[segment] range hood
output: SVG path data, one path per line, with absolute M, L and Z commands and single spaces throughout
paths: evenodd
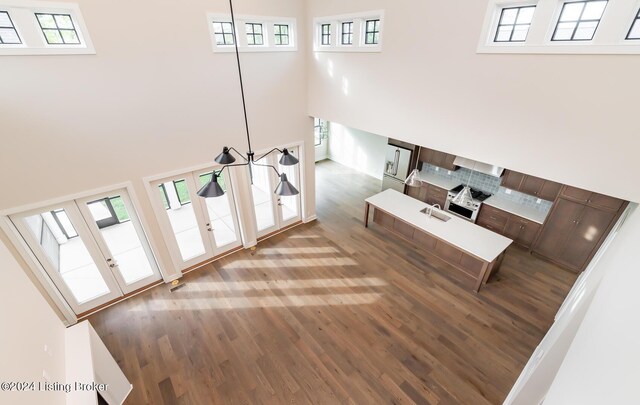
M 454 161 L 454 164 L 461 167 L 476 171 L 495 177 L 500 177 L 505 169 L 503 168 L 491 165 L 481 162 L 457 156 Z

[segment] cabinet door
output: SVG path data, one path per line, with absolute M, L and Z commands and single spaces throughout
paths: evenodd
M 429 234 L 420 230 L 416 229 L 414 232 L 413 239 L 419 246 L 428 251 L 434 251 L 437 241 L 437 239 Z
M 569 199 L 583 203 L 587 203 L 591 196 L 592 192 L 590 191 L 570 186 L 565 186 L 562 191 L 560 195 Z
M 518 191 L 524 179 L 525 175 L 521 173 L 509 170 L 505 170 L 502 179 L 501 186 L 507 188 Z
M 443 166 L 445 169 L 454 171 L 458 168 L 457 167 L 454 163 L 454 161 L 456 157 L 455 155 L 447 154 L 446 155 L 444 163 L 444 166 Z
M 584 205 L 565 199 L 559 199 L 556 203 L 546 222 L 533 250 L 551 259 L 560 259 L 559 255 L 566 241 L 573 232 L 576 223 L 585 207 Z
M 445 165 L 446 157 L 446 153 L 435 150 L 433 150 L 431 164 L 440 167 L 444 167 Z
M 592 193 L 588 201 L 588 204 L 594 207 L 599 208 L 605 210 L 616 212 L 621 208 L 624 203 L 624 201 L 620 199 L 597 193 Z
M 528 248 L 530 248 L 535 240 L 536 237 L 542 225 L 538 224 L 538 223 L 526 221 L 527 222 L 522 223 L 522 228 L 520 233 L 516 242 Z
M 525 175 L 520 187 L 519 191 L 523 192 L 523 193 L 535 196 L 539 196 L 539 194 L 545 182 L 545 180 L 541 178 L 533 176 Z
M 407 195 L 421 201 L 425 201 L 426 199 L 426 188 L 425 186 L 421 186 L 419 187 L 406 187 L 407 191 Z
M 400 220 L 396 219 L 394 219 L 393 230 L 399 234 L 410 240 L 413 239 L 415 228 L 412 226 Z
M 560 256 L 560 261 L 576 271 L 582 271 L 586 265 L 594 250 L 599 244 L 609 226 L 616 216 L 615 212 L 601 210 L 587 206 L 577 222 L 575 228 L 564 247 Z
M 438 240 L 435 249 L 436 255 L 446 261 L 450 263 L 455 265 L 459 264 L 463 252 L 454 247 L 449 245 L 446 243 Z
M 555 201 L 562 187 L 562 184 L 552 181 L 546 180 L 543 185 L 538 195 L 538 197 L 548 201 Z
M 444 208 L 447 196 L 447 190 L 433 185 L 428 185 L 426 195 L 426 202 L 431 205 L 438 204 L 440 205 L 441 209 Z
M 393 228 L 394 222 L 395 221 L 394 217 L 378 209 L 374 210 L 373 220 L 380 225 L 390 230 L 394 229 Z
M 504 229 L 503 235 L 508 238 L 514 240 L 514 242 L 517 242 L 519 238 L 522 231 L 523 225 L 519 218 L 515 216 L 511 216 L 508 221 Z
M 425 147 L 422 147 L 420 151 L 420 155 L 419 160 L 423 162 L 426 162 L 430 164 L 433 160 L 433 150 Z

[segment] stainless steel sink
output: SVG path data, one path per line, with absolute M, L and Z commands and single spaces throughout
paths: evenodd
M 430 218 L 436 219 L 446 223 L 448 221 L 452 218 L 438 211 L 434 210 L 432 210 Z M 429 207 L 427 207 L 419 211 L 429 218 Z

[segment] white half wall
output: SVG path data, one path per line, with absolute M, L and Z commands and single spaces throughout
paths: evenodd
M 0 242 L 0 270 L 3 281 L 0 285 L 0 318 L 3 326 L 0 335 L 0 382 L 44 382 L 43 371 L 46 372 L 51 383 L 57 382 L 62 384 L 66 382 L 65 367 L 65 327 L 11 254 L 1 239 Z M 0 390 L 0 404 L 44 404 L 61 405 L 66 403 L 66 393 L 62 391 L 44 391 L 24 392 Z
M 584 405 L 617 404 L 640 404 L 640 391 L 637 386 L 640 379 L 640 296 L 638 289 L 640 282 L 640 211 L 636 209 L 628 219 L 601 265 L 606 266 L 606 272 L 601 282 L 545 399 L 545 405 L 579 404 Z
M 388 142 L 388 138 L 356 129 L 351 128 L 334 122 L 330 122 L 329 149 L 329 159 L 378 179 L 382 180 L 386 149 Z

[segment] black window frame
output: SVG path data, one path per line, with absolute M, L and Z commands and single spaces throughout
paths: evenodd
M 341 45 L 353 45 L 353 21 L 347 21 L 341 23 Z M 345 26 L 347 26 L 349 30 L 345 30 Z M 346 43 L 345 41 L 345 37 L 346 37 L 348 41 Z
M 321 45 L 326 46 L 330 46 L 331 44 L 331 25 L 330 23 L 320 24 L 321 44 Z
M 0 14 L 6 14 L 10 24 L 10 26 L 4 26 L 0 27 L 0 29 L 12 29 L 17 37 L 19 42 L 5 42 L 3 41 L 1 35 L 0 38 L 0 45 L 19 45 L 23 44 L 22 39 L 19 34 L 11 17 L 8 11 L 2 10 L 0 10 Z
M 247 37 L 247 46 L 265 46 L 264 39 L 264 27 L 262 23 L 255 23 L 249 22 L 245 24 L 245 29 Z M 260 26 L 260 31 L 258 34 L 255 30 L 255 26 Z M 251 36 L 253 39 L 253 43 L 250 43 L 249 39 Z M 259 36 L 261 42 L 257 43 L 256 40 Z M 249 32 L 249 27 L 251 27 L 251 32 Z
M 631 33 L 636 24 L 640 24 L 640 8 L 633 21 L 625 38 L 625 40 L 640 40 L 640 36 L 635 38 L 630 38 Z
M 164 183 L 159 184 L 159 188 L 163 194 L 167 203 L 166 207 L 165 205 L 165 210 L 169 210 L 171 207 L 169 198 Z
M 51 214 L 59 228 L 67 239 L 72 239 L 79 236 L 78 232 L 77 231 L 71 222 L 71 221 L 68 217 L 68 215 L 65 210 L 65 209 L 62 208 L 50 211 Z M 70 237 L 58 216 L 58 212 L 59 213 L 63 211 L 69 220 L 69 224 L 75 233 L 75 235 Z
M 214 36 L 217 46 L 228 46 L 235 45 L 235 38 L 236 36 L 234 30 L 232 21 L 212 21 L 213 26 Z M 215 24 L 220 24 L 221 32 L 216 31 L 216 27 Z M 222 35 L 222 43 L 218 43 L 218 35 Z M 227 42 L 227 35 L 231 35 L 231 42 Z M 224 29 L 227 27 L 231 30 L 228 32 Z
M 34 13 L 42 32 L 45 39 L 48 45 L 52 45 L 56 46 L 61 45 L 83 45 L 82 41 L 71 14 L 59 13 Z M 39 16 L 44 15 L 52 16 L 55 24 L 56 28 L 43 28 Z M 56 16 L 64 16 L 69 17 L 73 28 L 60 28 L 55 17 Z M 46 35 L 45 30 L 50 31 L 57 31 L 59 35 L 63 42 L 61 43 L 51 43 Z M 75 34 L 78 42 L 66 42 L 62 34 L 62 31 L 73 31 Z
M 531 22 L 524 24 L 518 24 L 517 21 L 520 13 L 522 9 L 531 8 L 535 9 L 537 5 L 525 5 L 527 6 L 522 6 L 506 7 L 502 8 L 500 16 L 498 23 L 496 27 L 495 34 L 493 42 L 500 43 L 525 42 L 531 25 Z M 502 21 L 505 11 L 516 9 L 518 10 L 515 17 L 513 24 L 502 24 Z M 527 34 L 523 40 L 513 40 L 513 35 L 517 26 L 528 26 L 527 30 Z M 506 27 L 511 26 L 511 33 L 508 40 L 498 40 L 498 36 L 501 27 Z
M 380 19 L 379 18 L 375 19 L 369 19 L 365 21 L 365 32 L 364 41 L 365 45 L 378 45 L 379 43 L 380 29 L 379 24 L 380 26 Z M 368 41 L 369 34 L 373 34 L 373 41 L 371 42 Z M 371 32 L 369 29 L 369 24 L 373 22 L 373 29 Z
M 274 46 L 291 46 L 290 37 L 290 25 L 282 23 L 277 23 L 273 25 L 274 29 Z M 286 28 L 286 32 L 284 35 L 282 32 L 282 27 Z M 276 27 L 279 27 L 279 33 L 276 29 Z M 282 41 L 286 37 L 286 43 Z M 280 43 L 277 42 L 279 38 Z
M 563 3 L 562 8 L 558 16 L 551 39 L 552 42 L 577 42 L 592 41 L 596 33 L 600 23 L 608 5 L 609 0 L 580 0 L 578 1 L 567 1 Z M 605 7 L 602 14 L 599 19 L 595 20 L 591 19 L 587 20 L 583 20 L 581 19 L 584 12 L 588 3 L 595 2 L 598 1 L 606 1 Z M 585 3 L 577 20 L 561 21 L 561 19 L 565 7 L 569 4 L 574 4 L 577 3 Z M 590 39 L 574 39 L 576 33 L 581 23 L 585 22 L 596 22 L 596 26 Z M 564 23 L 573 23 L 574 21 L 576 25 L 569 39 L 554 39 L 558 28 L 559 24 Z

